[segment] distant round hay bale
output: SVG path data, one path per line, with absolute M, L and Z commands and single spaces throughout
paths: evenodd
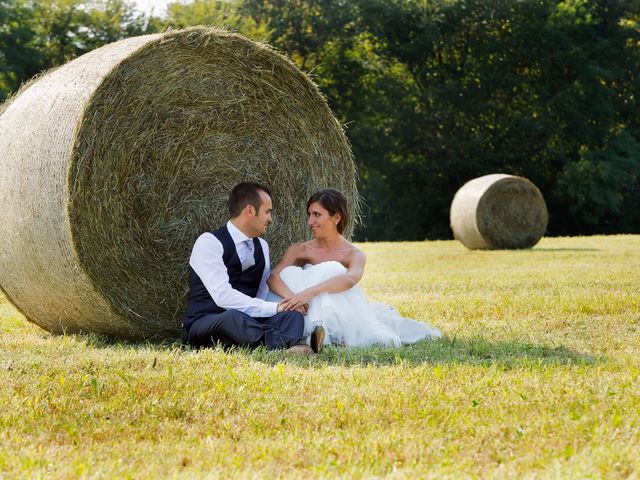
M 491 174 L 471 180 L 458 190 L 451 205 L 450 214 L 451 227 L 455 237 L 469 249 L 517 249 L 530 248 L 538 242 L 545 232 L 548 220 L 548 214 L 544 200 L 538 188 L 526 178 L 503 174 Z
M 313 191 L 332 186 L 346 193 L 355 219 L 358 202 L 354 162 L 346 136 L 316 86 L 289 60 L 268 47 L 227 31 L 199 27 L 122 40 L 88 53 L 32 82 L 0 109 L 0 286 L 10 300 L 31 320 L 51 332 L 93 332 L 129 339 L 176 338 L 186 301 L 187 268 L 191 247 L 199 234 L 223 224 L 228 217 L 226 202 L 231 187 L 241 181 L 257 181 L 271 185 L 274 195 L 274 221 L 268 233 L 272 262 L 277 260 L 289 244 L 307 237 L 305 202 Z

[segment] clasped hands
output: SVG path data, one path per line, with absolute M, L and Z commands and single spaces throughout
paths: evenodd
M 308 307 L 309 302 L 313 296 L 312 292 L 303 291 L 284 298 L 278 305 L 278 312 L 289 311 L 294 310 L 306 315 Z

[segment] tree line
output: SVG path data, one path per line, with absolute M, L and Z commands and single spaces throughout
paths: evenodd
M 640 0 L 249 0 L 194 0 L 189 3 L 171 3 L 163 16 L 140 13 L 126 0 L 0 0 L 0 99 L 5 98 L 34 75 L 102 45 L 125 37 L 194 25 L 224 25 L 257 40 L 265 41 L 289 56 L 319 84 L 337 118 L 344 123 L 358 166 L 360 191 L 364 199 L 362 224 L 355 235 L 358 240 L 416 240 L 451 237 L 447 213 L 454 194 L 465 181 L 489 173 L 510 173 L 527 177 L 542 190 L 550 213 L 549 235 L 640 232 L 640 22 Z

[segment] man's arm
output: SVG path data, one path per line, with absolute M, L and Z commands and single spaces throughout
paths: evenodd
M 214 301 L 220 308 L 237 310 L 253 317 L 270 317 L 276 314 L 278 309 L 278 304 L 274 302 L 268 302 L 260 298 L 252 298 L 232 288 L 230 284 L 227 269 L 222 259 L 223 247 L 219 240 L 212 233 L 204 233 L 197 240 L 194 245 L 189 263 L 201 280 Z

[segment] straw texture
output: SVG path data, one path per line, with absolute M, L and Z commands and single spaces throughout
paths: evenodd
M 491 174 L 471 180 L 461 187 L 456 194 L 451 205 L 450 220 L 454 237 L 470 249 L 519 249 L 532 247 L 543 237 L 548 221 L 548 214 L 544 200 L 538 188 L 526 178 L 503 174 Z
M 356 219 L 358 202 L 354 164 L 346 137 L 316 86 L 287 59 L 266 46 L 222 30 L 200 27 L 128 39 L 97 49 L 43 76 L 2 107 L 0 149 L 0 285 L 10 299 L 29 319 L 51 332 L 95 332 L 130 339 L 173 338 L 178 335 L 181 314 L 186 304 L 187 267 L 191 246 L 200 233 L 223 224 L 228 217 L 226 200 L 231 187 L 242 180 L 266 182 L 274 191 L 275 220 L 267 236 L 275 262 L 289 244 L 307 237 L 304 206 L 309 195 L 320 188 L 335 187 L 346 193 Z

